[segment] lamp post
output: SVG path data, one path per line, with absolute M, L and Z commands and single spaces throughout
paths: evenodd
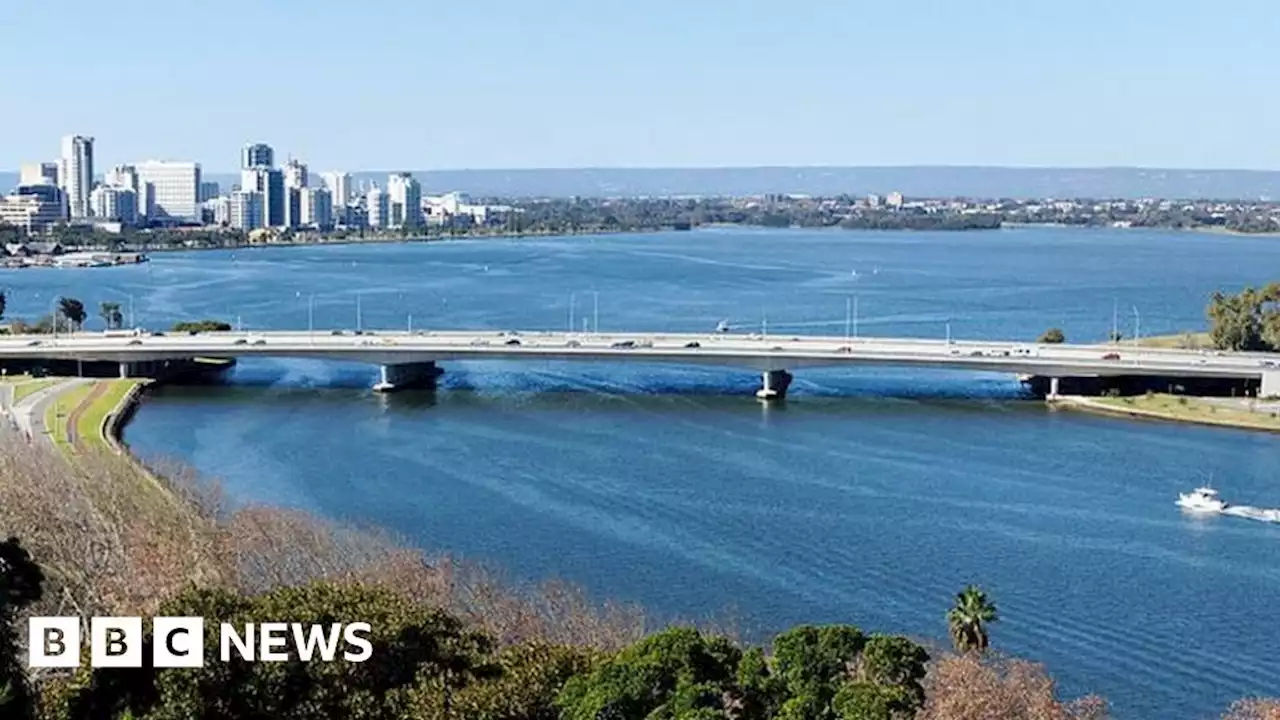
M 598 304 L 599 295 L 598 291 L 593 291 L 593 319 L 594 331 L 596 335 L 599 335 L 598 314 L 599 309 Z
M 852 334 L 852 318 L 853 314 L 852 305 L 852 298 L 846 298 L 845 338 L 847 343 L 851 340 Z
M 356 299 L 356 316 L 357 324 L 356 331 L 362 331 L 362 292 L 358 291 Z
M 575 299 L 576 301 L 575 293 L 571 292 L 569 296 L 569 305 L 568 330 L 571 335 L 573 333 L 575 326 Z
M 1140 336 L 1140 314 L 1136 305 L 1132 308 L 1134 316 L 1134 342 L 1135 346 L 1139 344 Z
M 946 342 L 949 346 L 952 342 L 951 333 L 951 320 L 948 318 L 945 325 L 946 329 Z

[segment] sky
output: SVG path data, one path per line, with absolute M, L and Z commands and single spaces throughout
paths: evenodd
M 1280 15 L 1273 0 L 808 0 L 789 3 L 748 0 L 488 0 L 478 3 L 425 0 L 167 0 L 5 2 L 0 44 L 7 107 L 0 109 L 0 170 L 57 157 L 60 136 L 75 133 L 96 137 L 97 168 L 146 159 L 196 160 L 209 172 L 235 172 L 242 144 L 260 140 L 318 170 L 511 168 L 958 165 L 1280 169 Z

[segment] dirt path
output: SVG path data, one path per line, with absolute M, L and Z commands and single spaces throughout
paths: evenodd
M 67 418 L 65 428 L 69 445 L 78 448 L 79 444 L 78 430 L 80 418 L 89 407 L 102 395 L 108 390 L 108 384 L 103 382 L 95 382 L 91 390 L 71 412 Z

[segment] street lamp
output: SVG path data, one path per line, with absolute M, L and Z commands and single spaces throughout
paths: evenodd
M 1135 304 L 1132 309 L 1133 310 L 1135 327 L 1134 332 L 1134 344 L 1138 346 L 1140 338 L 1140 314 L 1138 309 Z
M 575 293 L 571 292 L 569 298 L 569 308 L 568 329 L 569 333 L 573 333 L 575 325 L 575 302 L 576 300 Z
M 946 329 L 946 342 L 949 346 L 952 342 L 951 335 L 951 320 L 948 318 L 945 325 Z
M 362 331 L 362 292 L 357 291 L 356 314 L 357 325 L 356 330 L 358 331 Z
M 598 291 L 593 291 L 593 319 L 594 331 L 597 336 L 599 334 L 598 317 L 598 303 L 599 295 Z

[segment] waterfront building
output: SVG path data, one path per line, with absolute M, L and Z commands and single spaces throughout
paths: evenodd
M 58 185 L 58 163 L 40 162 L 21 165 L 19 185 L 38 185 L 42 184 L 53 185 Z
M 389 198 L 389 219 L 388 226 L 395 227 L 409 226 L 416 227 L 422 225 L 422 200 L 420 183 L 409 173 L 394 173 L 389 176 L 387 194 Z
M 894 191 L 888 194 L 886 200 L 887 205 L 896 209 L 901 208 L 905 202 L 902 193 Z
M 228 204 L 228 225 L 233 228 L 248 231 L 265 227 L 264 196 L 262 192 L 247 190 L 238 190 L 231 194 Z
M 246 191 L 258 192 L 263 195 L 265 227 L 283 227 L 286 222 L 287 202 L 284 175 L 281 170 L 267 167 L 258 167 L 241 170 L 241 190 Z
M 301 191 L 301 224 L 322 229 L 330 229 L 333 225 L 333 217 L 332 196 L 329 190 L 325 188 L 306 188 Z
M 89 195 L 93 185 L 94 173 L 94 138 L 76 135 L 62 137 L 61 150 L 58 168 L 58 184 L 65 194 L 69 216 L 72 220 L 90 217 Z
M 345 207 L 351 199 L 351 185 L 352 179 L 349 173 L 337 171 L 329 171 L 321 174 L 322 183 L 330 192 L 333 204 L 337 208 Z
M 206 181 L 202 180 L 200 184 L 199 197 L 199 201 L 203 203 L 218 197 L 221 193 L 219 183 L 212 181 Z
M 389 199 L 388 194 L 373 184 L 365 196 L 366 217 L 368 227 L 377 229 L 389 227 Z
M 242 148 L 241 157 L 241 169 L 256 168 L 270 168 L 274 166 L 274 154 L 273 149 L 269 145 L 262 143 L 249 143 Z
M 64 212 L 66 205 L 65 194 L 59 187 L 45 183 L 26 185 L 20 185 L 0 200 L 0 222 L 15 226 L 29 233 L 43 232 L 64 220 Z
M 869 194 L 866 198 L 866 203 L 868 207 L 873 208 L 877 208 L 881 206 L 882 201 L 881 197 L 877 194 Z
M 123 224 L 134 224 L 137 220 L 137 195 L 131 188 L 106 185 L 99 185 L 90 194 L 91 205 L 94 218 L 111 221 L 117 221 Z
M 171 223 L 200 223 L 202 218 L 199 195 L 201 179 L 200 164 L 193 162 L 163 161 L 149 161 L 135 165 L 139 188 L 144 188 L 147 195 L 146 215 L 150 220 Z

